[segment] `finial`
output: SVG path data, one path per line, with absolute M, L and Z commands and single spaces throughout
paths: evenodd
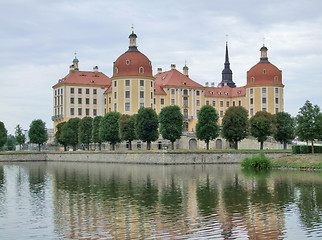
M 132 24 L 131 30 L 132 28 L 132 33 L 134 33 L 134 25 Z
M 265 37 L 263 37 L 263 46 L 265 46 Z
M 230 35 L 226 34 L 226 43 L 228 43 L 228 36 Z

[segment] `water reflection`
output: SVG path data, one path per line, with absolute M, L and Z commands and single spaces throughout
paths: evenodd
M 93 239 L 108 238 L 131 239 L 160 238 L 195 238 L 244 239 L 291 239 L 295 236 L 318 238 L 322 237 L 322 173 L 286 171 L 274 171 L 263 173 L 241 170 L 237 165 L 191 166 L 160 166 L 66 163 L 28 163 L 24 164 L 0 164 L 0 227 L 0 236 L 9 236 L 14 233 L 17 226 L 21 229 L 21 237 L 30 239 L 59 238 L 78 239 L 82 238 Z

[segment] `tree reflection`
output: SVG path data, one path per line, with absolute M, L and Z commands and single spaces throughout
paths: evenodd
M 217 205 L 218 201 L 218 193 L 217 189 L 213 186 L 210 185 L 209 175 L 207 173 L 207 176 L 206 183 L 203 185 L 197 187 L 197 195 L 198 207 L 202 215 L 207 216 L 212 213 L 215 209 Z
M 155 206 L 158 200 L 158 191 L 157 187 L 153 184 L 149 175 L 147 175 L 146 182 L 146 183 L 140 186 L 138 190 L 138 197 L 137 195 L 138 200 L 138 204 L 139 204 L 146 207 L 151 208 Z
M 174 178 L 172 175 L 171 179 L 171 183 L 170 186 L 167 186 L 163 187 L 161 195 L 161 202 L 163 205 L 165 209 L 165 211 L 163 211 L 163 214 L 167 214 L 178 215 L 182 212 L 182 191 L 180 187 L 175 184 Z

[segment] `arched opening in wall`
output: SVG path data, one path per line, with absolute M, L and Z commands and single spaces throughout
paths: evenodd
M 129 150 L 130 146 L 129 142 L 126 142 L 126 150 Z
M 217 139 L 216 142 L 216 149 L 222 149 L 222 140 L 221 139 Z
M 183 130 L 186 131 L 190 130 L 189 129 L 189 125 L 188 122 L 184 122 L 183 126 Z
M 195 139 L 190 139 L 189 142 L 189 149 L 197 149 L 197 140 Z
M 141 148 L 141 142 L 137 142 L 137 150 L 140 150 Z
M 158 150 L 162 150 L 162 142 L 160 140 L 157 144 L 158 148 Z

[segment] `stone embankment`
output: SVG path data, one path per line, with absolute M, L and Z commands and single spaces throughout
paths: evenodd
M 179 165 L 190 164 L 231 164 L 238 163 L 246 157 L 249 157 L 258 154 L 258 152 L 173 152 L 99 152 L 72 152 L 50 153 L 43 152 L 41 153 L 30 153 L 8 154 L 0 154 L 0 162 L 28 162 L 35 161 L 58 162 L 88 162 L 99 163 L 97 162 L 106 163 L 139 164 Z M 265 156 L 271 159 L 291 155 L 289 152 L 264 152 Z

